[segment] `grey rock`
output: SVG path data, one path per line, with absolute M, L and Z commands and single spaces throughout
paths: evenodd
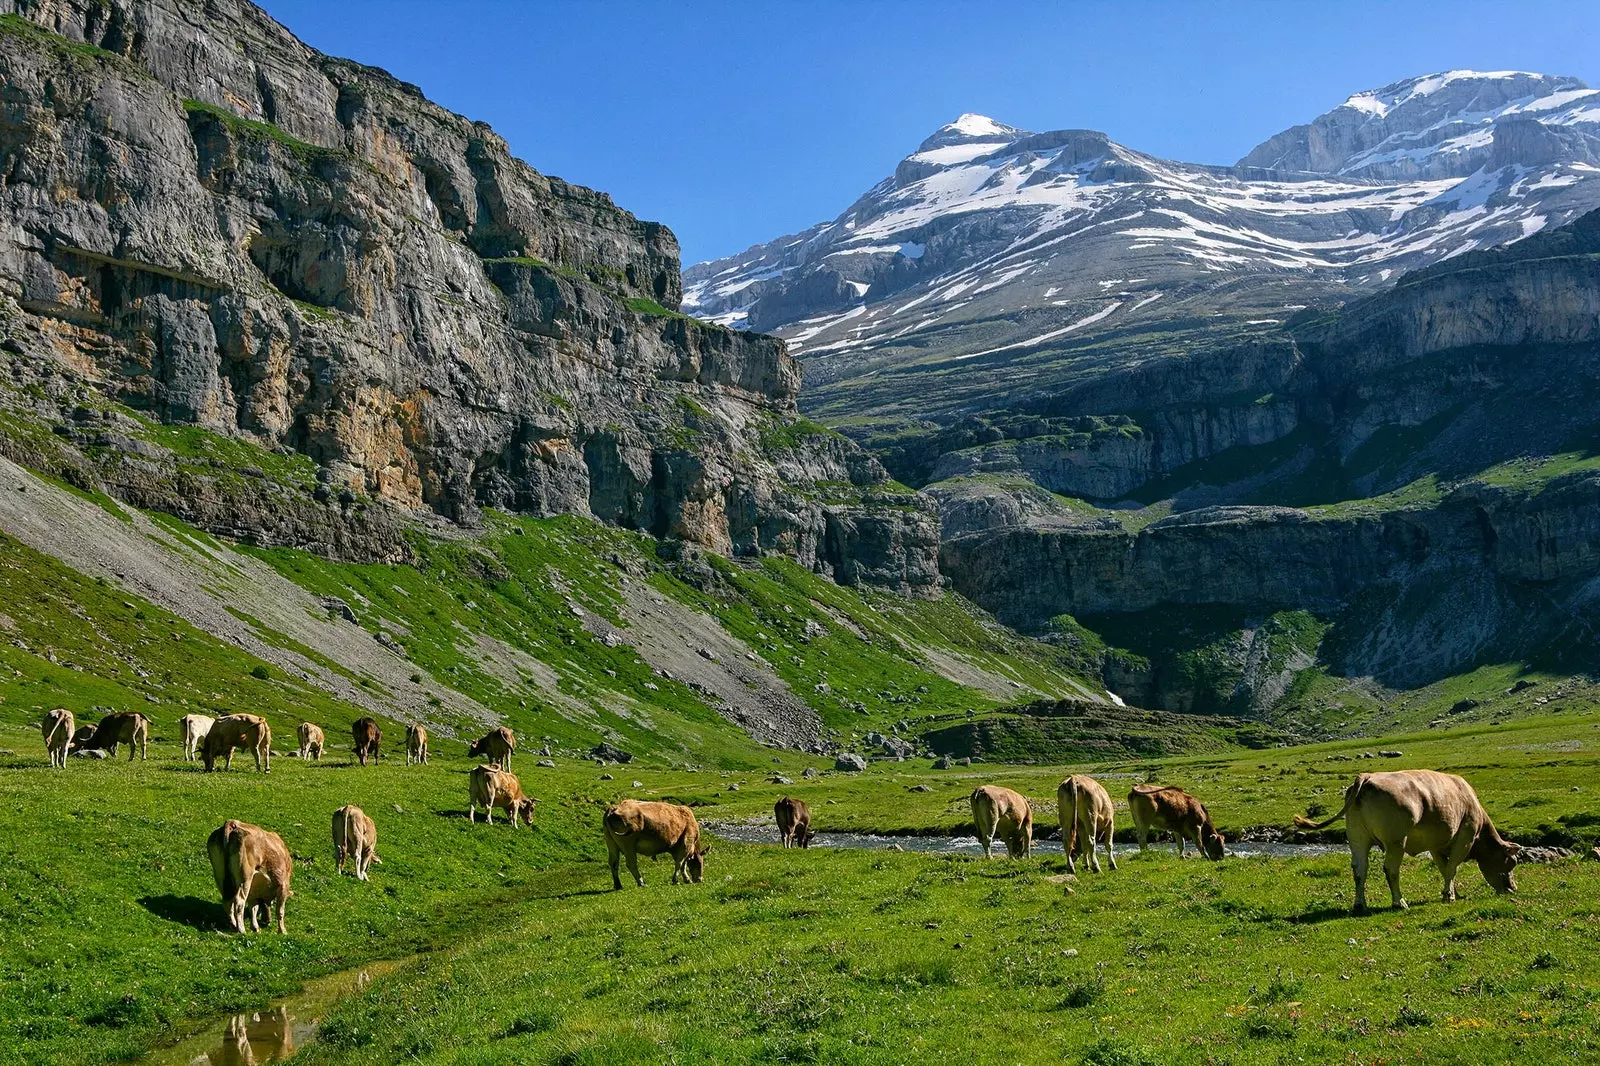
M 940 755 L 932 764 L 932 769 L 939 770 L 948 770 L 954 767 L 954 760 L 948 755 Z
M 848 772 L 857 772 L 867 769 L 867 760 L 857 753 L 845 752 L 837 756 L 835 762 L 835 769 Z
M 624 764 L 631 762 L 633 755 L 606 742 L 603 742 L 591 749 L 590 756 L 600 761 Z
M 807 766 L 802 771 L 802 777 L 806 779 L 813 779 L 819 776 L 819 772 L 815 767 Z
M 555 768 L 556 764 L 553 760 L 547 759 L 541 759 L 536 762 L 536 765 L 542 768 Z

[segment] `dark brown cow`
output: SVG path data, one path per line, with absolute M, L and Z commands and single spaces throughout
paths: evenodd
M 811 813 L 807 804 L 797 798 L 785 796 L 775 803 L 775 814 L 783 847 L 808 847 L 814 835 L 811 825 Z
M 692 809 L 686 806 L 654 801 L 643 801 L 628 799 L 608 808 L 603 819 L 603 828 L 615 890 L 622 889 L 618 860 L 625 857 L 628 869 L 640 887 L 645 886 L 637 864 L 638 854 L 650 857 L 669 852 L 676 861 L 671 883 L 678 884 L 681 876 L 686 882 L 700 883 L 703 878 L 704 858 L 711 848 L 700 844 L 699 825 Z
M 270 773 L 271 751 L 271 732 L 269 724 L 260 716 L 248 714 L 235 714 L 219 717 L 213 724 L 201 743 L 201 757 L 206 772 L 214 771 L 217 758 L 224 757 L 224 769 L 231 769 L 232 756 L 236 748 L 247 747 L 253 752 L 257 771 Z
M 142 759 L 147 759 L 147 749 L 149 721 L 143 714 L 136 712 L 115 712 L 104 717 L 96 727 L 93 738 L 85 747 L 107 751 L 109 755 L 116 756 L 118 744 L 127 743 L 130 749 L 129 759 L 131 763 L 137 749 Z
M 1499 894 L 1515 891 L 1514 868 L 1518 861 L 1519 846 L 1501 837 L 1469 784 L 1459 776 L 1427 769 L 1360 774 L 1346 791 L 1343 809 L 1321 823 L 1297 816 L 1294 823 L 1302 829 L 1319 829 L 1346 817 L 1355 888 L 1354 910 L 1366 910 L 1365 887 L 1370 849 L 1375 842 L 1384 852 L 1385 873 L 1394 908 L 1408 908 L 1400 890 L 1400 875 L 1403 856 L 1431 852 L 1443 878 L 1443 901 L 1455 900 L 1454 877 L 1459 866 L 1470 857 L 1477 862 L 1486 881 Z
M 292 859 L 280 835 L 250 824 L 229 820 L 211 834 L 206 845 L 217 886 L 228 909 L 229 925 L 240 933 L 245 932 L 245 918 L 248 911 L 253 930 L 259 932 L 258 903 L 267 910 L 270 925 L 272 910 L 276 907 L 278 931 L 286 934 L 285 918 L 286 902 L 291 893 Z
M 469 746 L 468 758 L 478 758 L 494 764 L 500 769 L 509 770 L 512 755 L 516 747 L 515 736 L 510 729 L 502 726 L 495 729 Z
M 381 731 L 376 720 L 371 717 L 363 717 L 355 722 L 352 727 L 354 751 L 361 765 L 365 767 L 369 754 L 376 763 L 380 760 Z
M 1129 804 L 1141 850 L 1145 850 L 1148 839 L 1154 829 L 1172 832 L 1177 841 L 1178 855 L 1182 856 L 1186 841 L 1192 841 L 1207 859 L 1218 861 L 1224 857 L 1224 838 L 1215 828 L 1207 810 L 1201 802 L 1179 788 L 1145 784 L 1136 786 L 1129 794 Z

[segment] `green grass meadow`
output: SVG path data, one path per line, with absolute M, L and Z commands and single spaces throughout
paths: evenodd
M 357 767 L 337 748 L 318 765 L 280 758 L 267 778 L 247 768 L 209 775 L 181 761 L 170 730 L 158 730 L 150 762 L 82 762 L 51 772 L 36 730 L 10 717 L 0 722 L 0 762 L 0 1060 L 27 1063 L 123 1062 L 207 1026 L 217 1015 L 260 1008 L 315 977 L 380 959 L 408 960 L 321 1019 L 321 1040 L 301 1049 L 297 1063 L 932 1062 L 952 1055 L 979 1063 L 1440 1063 L 1594 1061 L 1600 983 L 1591 964 L 1600 943 L 1600 864 L 1579 858 L 1521 869 L 1517 897 L 1495 897 L 1470 864 L 1458 876 L 1459 902 L 1442 904 L 1432 863 L 1409 859 L 1403 880 L 1411 911 L 1351 917 L 1348 858 L 1176 860 L 1169 849 L 1126 860 L 1120 871 L 1066 881 L 1059 856 L 1017 862 L 925 854 L 714 844 L 705 884 L 671 887 L 669 863 L 644 864 L 648 886 L 612 893 L 597 824 L 602 804 L 628 794 L 693 802 L 704 822 L 767 817 L 777 794 L 805 796 L 821 829 L 953 831 L 970 821 L 964 798 L 977 782 L 1007 783 L 1032 797 L 1040 826 L 1054 822 L 1053 790 L 1066 768 L 983 765 L 937 772 L 920 762 L 874 764 L 865 774 L 800 778 L 801 757 L 767 756 L 793 785 L 768 783 L 768 770 L 688 771 L 650 764 L 608 768 L 567 760 L 551 771 L 522 756 L 515 768 L 540 805 L 532 830 L 467 823 L 464 750 L 442 741 L 430 766 Z M 1116 796 L 1146 777 L 1185 784 L 1207 801 L 1223 830 L 1284 823 L 1313 804 L 1333 805 L 1355 771 L 1429 764 L 1467 775 L 1502 828 L 1520 839 L 1590 844 L 1600 824 L 1595 714 L 1574 715 L 1382 742 L 1404 750 L 1402 759 L 1342 761 L 1366 749 L 1349 743 L 1093 768 Z M 203 841 L 227 816 L 279 830 L 297 861 L 286 936 L 225 934 Z M 366 885 L 333 872 L 328 820 L 343 802 L 360 803 L 378 822 L 380 864 Z

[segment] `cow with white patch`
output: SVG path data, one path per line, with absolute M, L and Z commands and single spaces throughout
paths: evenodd
M 480 806 L 485 809 L 488 823 L 492 825 L 493 811 L 496 807 L 504 808 L 510 817 L 513 829 L 518 826 L 519 818 L 531 827 L 531 819 L 538 801 L 524 796 L 519 781 L 515 776 L 492 765 L 480 764 L 469 773 L 469 820 L 475 822 L 476 811 Z
M 375 852 L 377 832 L 374 821 L 358 806 L 348 804 L 335 811 L 332 818 L 332 833 L 337 869 L 342 874 L 348 859 L 353 865 L 354 874 L 358 880 L 367 881 L 369 868 L 372 863 L 383 864 Z
M 247 911 L 253 931 L 260 931 L 258 908 L 266 910 L 270 928 L 273 909 L 276 909 L 278 931 L 286 934 L 285 915 L 287 899 L 291 894 L 292 859 L 281 837 L 277 834 L 249 824 L 230 819 L 211 834 L 206 845 L 217 887 L 227 908 L 230 927 L 241 933 L 246 932 L 245 921 Z
M 325 747 L 325 733 L 319 726 L 309 722 L 303 722 L 297 727 L 298 755 L 302 760 L 311 760 L 320 761 Z
M 619 873 L 619 861 L 625 859 L 629 871 L 639 886 L 645 886 L 637 862 L 639 854 L 651 858 L 664 853 L 674 858 L 674 872 L 670 883 L 699 883 L 703 880 L 704 860 L 710 848 L 701 844 L 699 825 L 692 809 L 686 806 L 662 802 L 627 799 L 607 808 L 603 818 L 603 830 L 615 891 L 623 888 Z
M 969 798 L 974 817 L 977 835 L 983 847 L 986 858 L 992 859 L 992 844 L 996 836 L 1003 841 L 1011 858 L 1028 858 L 1031 854 L 1033 816 L 1029 801 L 1019 793 L 1007 788 L 989 785 L 976 788 Z
M 1428 770 L 1361 773 L 1347 789 L 1342 810 L 1320 823 L 1298 815 L 1294 824 L 1301 829 L 1321 829 L 1344 817 L 1351 854 L 1355 896 L 1353 909 L 1359 914 L 1367 908 L 1365 887 L 1371 846 L 1376 844 L 1384 851 L 1384 871 L 1395 909 L 1408 908 L 1400 889 L 1400 872 L 1404 856 L 1430 852 L 1443 878 L 1442 898 L 1446 903 L 1455 900 L 1454 879 L 1459 866 L 1469 858 L 1476 861 L 1486 881 L 1499 894 L 1515 892 L 1515 872 L 1520 846 L 1501 837 L 1469 783 L 1459 776 Z
M 1183 857 L 1186 842 L 1192 841 L 1207 859 L 1219 862 L 1225 855 L 1225 839 L 1216 829 L 1206 808 L 1199 800 L 1177 787 L 1144 784 L 1135 786 L 1129 795 L 1129 806 L 1142 853 L 1146 849 L 1148 840 L 1155 831 L 1170 831 L 1176 840 L 1178 857 Z
M 202 761 L 207 772 L 214 771 L 217 758 L 225 758 L 224 769 L 231 769 L 231 762 L 234 751 L 241 747 L 249 748 L 254 756 L 257 771 L 270 774 L 271 732 L 269 724 L 261 716 L 246 714 L 234 714 L 219 717 L 208 732 L 201 746 Z
M 180 732 L 183 744 L 185 761 L 197 761 L 200 757 L 200 751 L 205 738 L 216 721 L 214 717 L 196 714 L 186 714 L 179 719 Z
M 73 714 L 64 708 L 57 708 L 46 712 L 41 721 L 41 732 L 52 768 L 64 768 L 75 728 Z
M 1074 775 L 1061 782 L 1057 791 L 1059 824 L 1069 872 L 1076 873 L 1075 858 L 1086 851 L 1092 872 L 1101 873 L 1096 846 L 1103 843 L 1111 870 L 1117 870 L 1117 863 L 1112 849 L 1114 829 L 1114 806 L 1107 790 L 1094 779 L 1086 775 Z

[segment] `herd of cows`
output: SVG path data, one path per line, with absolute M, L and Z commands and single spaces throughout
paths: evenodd
M 1500 835 L 1469 784 L 1458 776 L 1424 769 L 1360 774 L 1345 792 L 1343 809 L 1320 823 L 1296 816 L 1299 829 L 1322 829 L 1344 818 L 1352 857 L 1356 912 L 1365 911 L 1369 854 L 1375 844 L 1384 852 L 1384 870 L 1394 908 L 1406 908 L 1399 886 L 1403 857 L 1431 853 L 1443 879 L 1443 900 L 1452 902 L 1457 868 L 1472 858 L 1495 892 L 1514 892 L 1519 846 Z M 229 819 L 209 836 L 206 850 L 233 929 L 260 931 L 260 910 L 284 932 L 293 863 L 281 836 L 260 827 Z M 601 822 L 614 889 L 622 889 L 619 866 L 622 861 L 641 888 L 637 857 L 670 854 L 675 862 L 672 883 L 702 881 L 709 845 L 702 844 L 698 822 L 690 806 L 628 799 L 607 807 Z M 1226 844 L 1202 802 L 1177 787 L 1141 784 L 1130 790 L 1128 804 L 1141 851 L 1155 832 L 1171 833 L 1181 856 L 1190 841 L 1210 861 L 1224 858 Z M 1118 869 L 1112 848 L 1116 812 L 1108 791 L 1092 777 L 1073 774 L 1057 789 L 1058 815 L 1069 872 L 1085 857 L 1094 873 L 1101 873 L 1098 850 L 1103 845 L 1111 870 Z M 147 758 L 150 719 L 138 712 L 110 713 L 96 725 L 76 728 L 72 712 L 58 708 L 45 713 L 40 727 L 52 767 L 64 767 L 69 755 L 114 756 L 120 743 Z M 496 807 L 505 810 L 514 828 L 531 822 L 537 801 L 525 795 L 509 766 L 517 743 L 511 730 L 500 726 L 469 746 L 468 757 L 484 760 L 469 773 L 469 820 L 482 806 L 491 825 Z M 235 749 L 251 749 L 260 773 L 271 772 L 271 728 L 264 718 L 244 713 L 211 718 L 191 714 L 180 719 L 185 758 L 213 771 L 219 758 L 228 769 Z M 1032 850 L 1033 814 L 1028 798 L 1009 788 L 985 784 L 969 795 L 974 823 L 986 857 L 993 858 L 993 842 L 1001 840 L 1011 858 L 1028 858 Z M 339 872 L 349 861 L 357 878 L 365 881 L 376 856 L 377 826 L 358 806 L 346 805 L 332 814 L 332 838 Z M 782 846 L 807 847 L 815 837 L 808 805 L 787 795 L 774 806 Z M 364 716 L 352 725 L 353 750 L 361 765 L 380 758 L 381 731 L 375 719 Z M 326 742 L 322 729 L 308 721 L 297 728 L 300 759 L 320 760 Z M 406 726 L 406 763 L 428 763 L 428 735 L 421 725 Z

